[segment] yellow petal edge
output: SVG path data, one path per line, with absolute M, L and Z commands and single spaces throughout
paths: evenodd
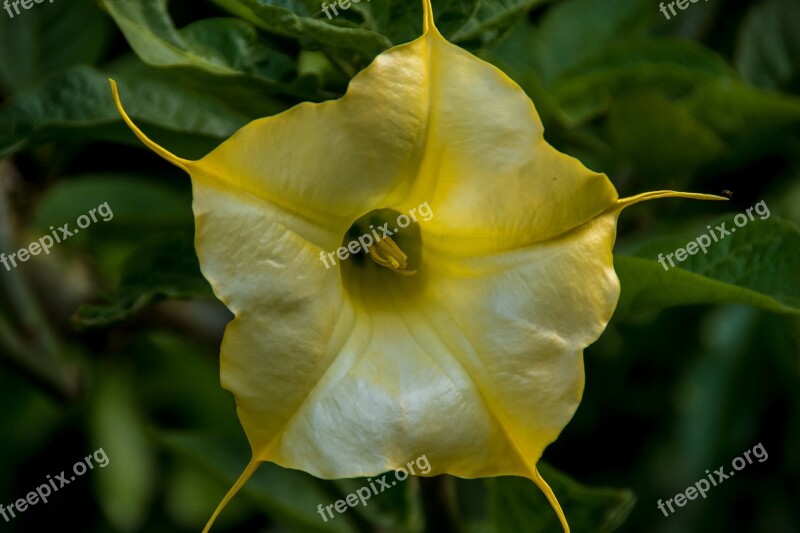
M 125 122 L 146 146 L 192 176 L 196 230 L 195 244 L 204 276 L 235 317 L 227 327 L 221 350 L 222 384 L 236 396 L 238 413 L 253 450 L 253 458 L 208 521 L 204 532 L 264 460 L 325 478 L 375 476 L 425 454 L 433 468 L 427 475 L 450 474 L 466 478 L 512 475 L 528 477 L 542 490 L 568 533 L 569 526 L 556 497 L 535 466 L 546 446 L 555 440 L 579 404 L 583 389 L 583 349 L 600 336 L 612 314 L 620 293 L 611 255 L 620 210 L 644 200 L 673 197 L 726 201 L 726 197 L 660 190 L 620 199 L 607 177 L 554 150 L 543 139 L 543 126 L 529 97 L 501 71 L 446 41 L 436 29 L 429 0 L 424 0 L 423 36 L 386 51 L 353 79 L 343 98 L 322 104 L 304 103 L 278 115 L 251 122 L 200 161 L 183 160 L 154 143 L 134 124 L 122 107 L 115 81 L 110 80 L 115 103 Z M 404 213 L 426 202 L 435 216 L 419 221 L 418 274 L 400 277 L 388 269 L 358 270 L 349 263 L 321 268 L 318 254 L 337 249 L 351 224 L 369 211 L 388 208 Z

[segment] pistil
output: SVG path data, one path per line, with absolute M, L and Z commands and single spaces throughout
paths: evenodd
M 417 271 L 411 271 L 407 270 L 407 261 L 408 257 L 390 237 L 379 238 L 376 243 L 368 247 L 367 250 L 371 258 L 378 264 L 402 275 L 409 276 L 414 275 Z

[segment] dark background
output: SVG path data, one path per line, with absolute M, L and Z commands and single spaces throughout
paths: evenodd
M 421 32 L 421 7 L 417 2 L 381 0 L 358 4 L 330 23 L 313 1 L 191 1 L 57 0 L 37 5 L 12 18 L 0 12 L 0 252 L 10 253 L 106 201 L 115 215 L 11 271 L 0 266 L 0 501 L 7 505 L 102 446 L 110 460 L 10 522 L 0 521 L 0 531 L 199 531 L 250 456 L 232 396 L 219 387 L 218 346 L 229 315 L 200 276 L 193 245 L 190 180 L 139 144 L 113 109 L 106 77 L 118 79 L 133 119 L 158 142 L 186 159 L 203 155 L 251 119 L 280 112 L 301 101 L 339 98 L 351 77 L 386 47 L 413 39 Z M 500 67 L 531 96 L 545 124 L 547 141 L 594 169 L 607 173 L 623 197 L 658 188 L 733 194 L 729 204 L 672 200 L 645 203 L 623 212 L 615 254 L 623 293 L 617 313 L 600 340 L 585 352 L 586 388 L 581 408 L 558 440 L 546 450 L 542 470 L 564 507 L 574 531 L 730 532 L 800 533 L 800 193 L 800 3 L 792 0 L 701 0 L 667 21 L 653 0 L 574 0 L 550 1 L 433 2 L 437 23 L 448 38 Z M 213 531 L 560 531 L 554 514 L 532 482 L 520 479 L 411 479 L 375 501 L 323 523 L 315 510 L 364 484 L 364 480 L 328 482 L 266 464 L 220 517 Z M 763 199 L 771 214 L 666 274 L 655 260 Z M 760 442 L 769 454 L 666 519 L 656 506 L 732 460 Z M 243 19 L 238 8 L 247 3 L 261 6 Z

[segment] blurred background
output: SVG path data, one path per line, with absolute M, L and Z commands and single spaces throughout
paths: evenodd
M 185 159 L 202 156 L 252 119 L 281 112 L 302 101 L 321 101 L 341 97 L 349 80 L 383 50 L 421 34 L 421 5 L 407 0 L 376 0 L 355 4 L 330 21 L 312 0 L 54 0 L 0 16 L 0 252 L 10 254 L 107 203 L 114 218 L 97 220 L 77 234 L 12 269 L 0 265 L 0 499 L 6 507 L 101 447 L 110 459 L 10 521 L 0 520 L 0 531 L 198 532 L 250 455 L 232 397 L 219 386 L 218 348 L 229 313 L 212 295 L 194 256 L 190 179 L 145 149 L 122 123 L 112 103 L 107 77 L 117 79 L 129 114 L 154 140 Z M 729 203 L 664 200 L 628 208 L 622 215 L 614 259 L 623 289 L 619 308 L 603 337 L 585 352 L 586 386 L 583 403 L 561 437 L 546 450 L 541 470 L 562 502 L 574 532 L 800 532 L 800 45 L 800 4 L 795 0 L 710 0 L 690 4 L 667 21 L 655 0 L 434 0 L 436 21 L 445 36 L 507 72 L 534 100 L 551 144 L 611 178 L 622 197 L 660 188 L 733 195 Z M 553 512 L 532 482 L 521 479 L 413 479 L 325 523 L 315 511 L 363 485 L 365 480 L 324 481 L 266 464 L 216 522 L 218 532 L 560 532 Z M 762 200 L 770 212 L 666 273 L 655 258 L 672 251 Z M 769 459 L 754 463 L 667 518 L 657 508 L 658 499 L 666 500 L 761 442 Z

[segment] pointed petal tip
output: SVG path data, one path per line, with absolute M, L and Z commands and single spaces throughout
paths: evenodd
M 543 478 L 537 469 L 535 467 L 531 470 L 533 474 L 532 479 L 544 494 L 553 509 L 556 513 L 562 526 L 564 533 L 570 533 L 570 528 L 564 513 L 554 493 L 551 488 Z
M 435 25 L 432 7 L 431 0 L 422 0 L 424 13 L 423 18 L 423 33 L 426 34 L 431 31 L 438 32 Z
M 254 457 L 248 464 L 238 479 L 225 496 L 218 506 L 205 526 L 202 533 L 209 533 L 211 528 L 219 515 L 233 498 L 242 488 L 256 471 L 261 462 Z
M 157 154 L 171 163 L 188 172 L 191 161 L 186 160 L 176 156 L 153 141 L 144 134 L 136 125 L 129 116 L 122 105 L 117 84 L 114 79 L 108 77 L 114 101 L 118 111 L 122 117 L 124 121 L 140 141 Z
M 680 198 L 715 201 L 728 201 L 729 198 L 722 196 L 698 193 L 691 193 L 675 191 L 652 191 L 617 200 L 613 207 L 617 211 L 644 201 L 663 198 Z

